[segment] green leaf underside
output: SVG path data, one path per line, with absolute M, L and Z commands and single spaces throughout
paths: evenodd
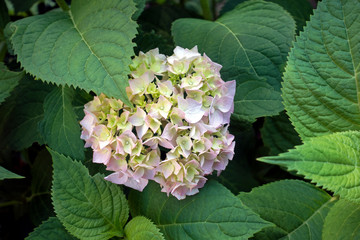
M 328 215 L 325 220 L 323 231 L 323 239 L 326 240 L 326 239 L 339 240 L 341 239 L 352 240 L 360 239 L 360 221 L 359 223 L 360 215 L 360 205 L 353 202 L 348 201 L 340 199 L 331 209 Z
M 5 128 L 5 144 L 9 144 L 14 150 L 21 150 L 31 146 L 35 142 L 43 143 L 42 137 L 38 130 L 38 124 L 44 118 L 43 103 L 47 94 L 55 87 L 50 85 L 42 83 L 43 82 L 32 80 L 34 79 L 27 74 L 20 82 L 18 88 L 14 89 L 15 106 L 9 117 L 9 120 Z
M 165 193 L 161 193 L 158 184 L 150 182 L 143 192 L 131 191 L 129 198 L 130 208 L 133 216 L 139 215 L 143 215 L 151 219 L 163 233 L 166 239 L 192 240 L 213 239 L 225 240 L 228 239 L 247 239 L 260 230 L 265 227 L 272 226 L 246 207 L 228 190 L 220 184 L 215 181 L 209 181 L 199 193 L 180 201 L 173 197 L 167 197 Z
M 280 94 L 281 70 L 292 42 L 295 30 L 295 23 L 291 16 L 278 5 L 273 3 L 261 1 L 250 1 L 241 4 L 214 22 L 196 19 L 182 19 L 175 21 L 172 28 L 172 32 L 176 45 L 191 48 L 196 44 L 200 52 L 204 52 L 214 61 L 222 65 L 222 76 L 224 80 L 231 80 L 235 79 L 237 82 L 237 90 L 234 101 L 235 103 L 234 118 L 243 119 L 250 121 L 254 121 L 256 117 L 274 115 L 283 109 Z
M 124 232 L 125 232 L 126 239 L 131 240 L 165 240 L 162 234 L 156 226 L 148 219 L 142 216 L 138 216 L 134 218 L 125 226 Z
M 276 155 L 280 153 L 286 152 L 288 149 L 292 148 L 296 145 L 300 145 L 302 142 L 290 121 L 289 121 L 288 117 L 284 111 L 277 116 L 265 118 L 264 126 L 261 130 L 262 138 L 266 146 L 270 148 L 270 155 Z
M 0 62 L 0 104 L 9 96 L 10 96 L 11 91 L 17 86 L 19 82 L 24 76 L 24 72 L 13 72 L 8 70 L 4 63 Z
M 111 97 L 115 97 L 120 99 L 130 106 L 125 89 L 128 84 L 128 79 L 127 75 L 130 71 L 128 66 L 134 53 L 132 40 L 136 33 L 136 23 L 130 19 L 136 9 L 133 1 L 121 1 L 113 0 L 104 2 L 93 0 L 89 1 L 81 0 L 73 0 L 70 12 L 64 12 L 55 10 L 45 14 L 26 18 L 7 25 L 13 33 L 10 39 L 16 55 L 26 71 L 45 81 L 63 85 L 67 84 L 100 94 L 102 92 Z
M 284 104 L 290 118 L 300 136 L 304 139 L 329 133 L 351 130 L 360 130 L 360 92 L 359 88 L 360 84 L 359 64 L 360 60 L 360 15 L 360 2 L 356 0 L 323 0 L 318 6 L 304 30 L 297 39 L 288 59 L 288 64 L 284 73 L 283 94 Z
M 302 240 L 306 239 L 310 240 L 321 239 L 321 236 L 324 220 L 335 200 L 324 191 L 308 183 L 297 180 L 284 180 L 265 185 L 255 188 L 249 193 L 240 193 L 239 197 L 244 204 L 260 215 L 264 219 L 275 224 L 275 227 L 267 228 L 256 234 L 255 239 L 269 240 L 276 239 Z
M 14 173 L 0 166 L 0 180 L 7 179 L 17 179 L 24 178 L 24 177 Z
M 67 232 L 66 230 L 58 219 L 58 218 L 54 217 L 50 217 L 47 221 L 45 221 L 31 233 L 30 234 L 26 239 L 27 240 L 50 240 L 48 239 L 55 240 L 73 240 L 77 239 Z
M 75 92 L 72 88 L 63 86 L 54 89 L 45 99 L 44 104 L 44 118 L 40 124 L 39 127 L 45 141 L 52 149 L 60 153 L 79 160 L 84 160 L 84 144 L 80 137 L 80 127 L 75 113 L 73 107 L 72 102 Z
M 280 156 L 266 157 L 258 159 L 261 161 L 286 167 L 290 171 L 296 170 L 300 174 L 305 176 L 305 178 L 310 179 L 318 185 L 330 190 L 344 198 L 358 202 L 360 202 L 360 151 L 360 132 L 353 131 L 348 132 L 334 133 L 334 134 L 311 138 L 305 141 L 303 145 L 298 146 L 294 149 L 289 150 L 289 152 L 278 155 Z
M 80 162 L 74 161 L 54 151 L 49 150 L 53 158 L 54 176 L 52 191 L 52 197 L 54 208 L 58 218 L 69 232 L 80 239 L 93 239 L 95 240 L 108 239 L 114 236 L 123 237 L 123 228 L 128 218 L 128 208 L 125 196 L 119 186 L 113 184 L 103 179 L 103 176 L 98 174 L 93 177 L 90 176 L 87 169 Z

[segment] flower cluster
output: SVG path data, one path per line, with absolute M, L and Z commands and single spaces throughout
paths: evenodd
M 235 91 L 235 81 L 224 82 L 221 78 L 220 73 L 221 65 L 214 63 L 205 55 L 199 54 L 196 46 L 192 50 L 176 47 L 172 56 L 168 57 L 159 53 L 158 49 L 153 49 L 134 58 L 130 66 L 131 72 L 127 94 L 134 106 L 127 106 L 121 101 L 101 94 L 85 105 L 85 117 L 80 123 L 83 129 L 81 137 L 86 141 L 85 147 L 91 147 L 93 151 L 93 162 L 105 164 L 108 170 L 115 172 L 104 178 L 118 184 L 122 184 L 140 191 L 146 186 L 149 180 L 154 180 L 160 184 L 163 192 L 169 193 L 180 199 L 196 193 L 206 182 L 206 175 L 211 174 L 215 169 L 220 175 L 234 155 L 234 136 L 230 134 L 227 129 L 233 109 L 233 102 Z

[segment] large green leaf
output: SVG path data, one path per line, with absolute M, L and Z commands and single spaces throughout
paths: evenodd
M 303 30 L 301 29 L 305 26 L 307 19 L 308 21 L 312 12 L 312 7 L 309 0 L 265 0 L 268 1 L 273 2 L 278 4 L 281 6 L 290 13 L 296 22 L 298 32 L 299 31 Z M 221 10 L 221 14 L 223 14 L 233 9 L 237 5 L 248 0 L 228 0 Z
M 24 177 L 14 173 L 0 166 L 0 180 L 7 179 L 15 179 L 24 178 Z
M 360 239 L 360 204 L 355 203 L 340 199 L 331 209 L 325 220 L 323 231 L 323 240 L 329 240 L 327 239 L 336 240 L 355 240 Z
M 151 181 L 142 193 L 135 191 L 131 192 L 129 198 L 130 208 L 133 216 L 139 215 L 143 215 L 151 219 L 160 228 L 166 239 L 193 240 L 205 240 L 247 239 L 265 227 L 273 226 L 262 219 L 250 209 L 246 207 L 228 190 L 220 184 L 215 181 L 209 181 L 199 193 L 180 201 L 173 197 L 167 197 L 166 194 L 161 192 L 158 184 Z
M 172 28 L 172 32 L 176 45 L 189 48 L 197 45 L 200 52 L 204 52 L 214 61 L 222 65 L 222 77 L 226 80 L 231 80 L 236 79 L 237 83 L 237 89 L 235 97 L 235 105 L 234 116 L 239 119 L 244 119 L 252 122 L 256 117 L 274 115 L 283 109 L 281 102 L 280 91 L 281 73 L 294 36 L 295 28 L 295 23 L 291 16 L 282 8 L 278 5 L 270 2 L 258 1 L 249 1 L 239 5 L 233 10 L 229 12 L 214 22 L 196 19 L 182 19 L 175 21 Z
M 134 218 L 126 225 L 124 230 L 125 232 L 126 239 L 131 240 L 164 240 L 162 233 L 159 230 L 150 220 L 142 216 L 138 216 Z
M 85 166 L 80 163 L 49 149 L 52 156 L 54 171 L 52 191 L 53 191 L 52 197 L 54 208 L 58 218 L 69 232 L 75 236 L 82 239 L 97 240 L 108 239 L 114 236 L 122 237 L 124 234 L 123 228 L 128 218 L 128 207 L 126 199 L 120 187 L 103 179 L 103 176 L 98 174 L 93 177 L 90 176 Z
M 8 117 L 8 120 L 4 128 L 3 138 L 1 138 L 2 144 L 7 145 L 16 150 L 21 150 L 30 146 L 35 142 L 43 143 L 42 137 L 38 129 L 38 125 L 44 116 L 43 103 L 46 96 L 54 87 L 35 80 L 27 74 L 19 83 L 18 87 L 14 89 L 12 96 L 8 99 L 13 102 L 14 106 Z
M 269 240 L 275 240 L 279 239 L 286 240 L 321 240 L 321 236 L 324 220 L 335 200 L 328 194 L 324 191 L 319 189 L 312 185 L 298 180 L 283 180 L 255 188 L 249 193 L 240 193 L 239 197 L 244 204 L 260 215 L 264 219 L 275 224 L 275 227 L 267 228 L 256 234 L 254 239 Z
M 19 82 L 24 76 L 25 75 L 23 71 L 21 72 L 17 72 L 9 71 L 5 65 L 1 62 L 0 63 L 0 104 L 8 97 L 13 89 L 17 86 Z
M 44 222 L 31 233 L 30 234 L 26 239 L 27 240 L 50 240 L 48 239 L 55 240 L 73 240 L 77 239 L 68 233 L 59 220 L 55 217 L 51 217 L 46 221 Z
M 296 145 L 300 145 L 302 143 L 300 138 L 294 128 L 285 112 L 280 113 L 280 115 L 271 117 L 266 117 L 263 128 L 262 127 L 261 132 L 265 146 L 270 148 L 269 155 L 276 155 L 280 153 L 284 152 L 291 148 L 292 148 Z
M 330 190 L 344 198 L 360 202 L 360 166 L 360 132 L 356 131 L 350 131 L 348 132 L 334 133 L 334 134 L 311 138 L 305 141 L 303 145 L 298 146 L 286 153 L 280 154 L 279 156 L 265 157 L 258 159 L 261 161 L 287 167 L 290 171 L 295 170 L 300 174 L 305 176 L 305 178 L 310 179 L 318 185 Z
M 45 81 L 63 85 L 67 84 L 100 94 L 102 92 L 109 96 L 119 98 L 130 105 L 124 88 L 128 85 L 129 66 L 133 52 L 133 45 L 132 41 L 136 33 L 136 23 L 130 19 L 136 9 L 134 4 L 131 0 L 125 1 L 111 0 L 107 1 L 87 0 L 72 0 L 71 11 L 65 12 L 55 10 L 42 15 L 30 17 L 8 24 L 7 28 L 13 32 L 10 38 L 16 55 L 26 71 Z
M 63 86 L 54 89 L 45 99 L 44 104 L 44 118 L 40 123 L 39 128 L 45 141 L 53 150 L 79 160 L 84 160 L 84 144 L 80 137 L 80 126 L 77 120 L 77 117 L 74 111 L 72 104 L 75 92 L 72 88 Z
M 297 39 L 289 56 L 288 63 L 284 74 L 283 93 L 284 104 L 288 114 L 297 131 L 303 139 L 330 133 L 351 130 L 360 130 L 360 72 L 360 14 L 360 0 L 322 0 L 304 30 Z

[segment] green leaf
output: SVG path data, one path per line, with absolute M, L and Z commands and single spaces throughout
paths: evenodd
M 325 220 L 323 231 L 323 239 L 325 240 L 329 239 L 336 240 L 344 239 L 349 240 L 353 240 L 360 239 L 360 205 L 346 200 L 340 199 L 331 209 Z
M 348 132 L 334 133 L 334 134 L 311 138 L 305 141 L 303 145 L 298 146 L 294 149 L 289 150 L 289 152 L 278 155 L 280 156 L 264 157 L 258 159 L 261 161 L 286 167 L 290 171 L 295 170 L 300 174 L 305 176 L 306 179 L 310 179 L 318 185 L 330 190 L 344 198 L 360 203 L 360 193 L 359 188 L 360 184 L 360 180 L 359 176 L 360 172 L 360 132 L 354 131 Z
M 309 0 L 265 0 L 267 1 L 275 3 L 280 5 L 281 6 L 290 13 L 296 22 L 298 32 L 299 30 L 300 32 L 305 25 L 306 25 L 306 21 L 308 21 L 313 10 Z M 236 5 L 248 0 L 228 0 L 221 10 L 221 14 L 223 14 L 233 9 Z
M 260 217 L 275 224 L 275 227 L 267 228 L 255 235 L 255 239 L 267 240 L 278 239 L 301 240 L 305 239 L 312 240 L 316 239 L 321 240 L 321 236 L 324 220 L 335 200 L 328 194 L 324 191 L 308 183 L 297 180 L 284 180 L 264 185 L 253 189 L 250 193 L 240 193 L 239 197 L 244 204 L 260 215 Z
M 13 5 L 15 12 L 24 12 L 30 9 L 38 0 L 10 0 L 10 1 Z
M 72 88 L 63 86 L 54 89 L 45 99 L 44 104 L 44 118 L 39 125 L 40 131 L 46 143 L 54 150 L 60 153 L 79 160 L 84 160 L 84 144 L 80 137 L 80 126 L 73 108 L 72 102 L 74 98 L 75 92 Z
M 14 173 L 0 166 L 0 180 L 9 179 L 17 179 L 24 178 L 24 177 Z
M 14 88 L 18 85 L 19 81 L 23 78 L 25 74 L 22 70 L 22 72 L 17 72 L 9 71 L 5 65 L 3 64 L 5 63 L 0 62 L 0 104 L 8 97 Z
M 132 40 L 135 36 L 137 24 L 130 19 L 135 10 L 135 4 L 131 1 L 119 1 L 73 0 L 70 11 L 66 12 L 55 10 L 45 14 L 26 18 L 6 25 L 12 32 L 10 39 L 18 59 L 26 71 L 45 81 L 63 85 L 67 84 L 82 88 L 88 91 L 92 90 L 98 95 L 102 92 L 109 96 L 119 98 L 131 107 L 125 89 L 128 84 L 129 65 L 134 54 Z
M 37 155 L 33 165 L 31 167 L 31 178 L 32 176 L 31 185 L 31 199 L 29 209 L 30 213 L 29 214 L 31 219 L 35 226 L 39 225 L 39 224 L 50 217 L 55 215 L 51 201 L 51 192 L 52 172 L 53 172 L 51 156 L 47 150 L 43 149 Z
M 90 176 L 86 167 L 80 163 L 49 149 L 53 159 L 54 174 L 53 178 L 52 197 L 54 208 L 58 218 L 69 232 L 80 239 L 95 239 L 97 240 L 108 239 L 114 236 L 121 237 L 124 235 L 123 228 L 128 218 L 128 207 L 126 199 L 120 187 L 103 179 L 103 176 L 98 174 L 93 177 Z
M 18 88 L 15 89 L 13 93 L 14 97 L 15 105 L 9 116 L 4 132 L 3 144 L 8 145 L 15 150 L 21 150 L 30 146 L 35 142 L 43 143 L 43 140 L 38 130 L 38 124 L 44 118 L 43 104 L 44 100 L 47 95 L 54 87 L 34 80 L 27 74 L 20 82 Z
M 302 143 L 300 138 L 294 128 L 285 112 L 281 112 L 280 115 L 272 117 L 266 117 L 263 128 L 262 127 L 261 132 L 265 146 L 270 147 L 270 155 L 276 155 L 280 153 L 284 152 L 291 148 L 292 148 L 296 145 L 300 145 Z
M 134 0 L 134 2 L 136 5 L 137 10 L 135 12 L 132 17 L 132 18 L 135 22 L 139 17 L 143 11 L 145 7 L 146 3 L 146 0 Z
M 131 240 L 165 240 L 162 234 L 156 226 L 148 219 L 142 216 L 138 216 L 134 218 L 126 225 L 124 230 L 125 232 L 126 239 Z
M 256 117 L 275 115 L 284 108 L 281 103 L 280 90 L 280 86 L 282 70 L 294 36 L 295 28 L 295 23 L 291 16 L 282 8 L 278 5 L 273 3 L 261 1 L 249 1 L 239 5 L 233 10 L 224 15 L 214 22 L 196 19 L 182 19 L 175 21 L 172 28 L 172 32 L 176 45 L 189 48 L 198 45 L 199 51 L 204 52 L 214 61 L 224 66 L 221 73 L 224 80 L 237 80 L 237 85 L 235 100 L 234 118 L 242 120 L 254 121 Z
M 236 142 L 234 151 L 235 153 L 233 160 L 229 161 L 229 162 L 225 170 L 218 176 L 214 172 L 209 179 L 214 179 L 216 180 L 230 190 L 232 193 L 237 194 L 241 191 L 251 191 L 252 188 L 260 185 L 258 178 L 255 174 L 257 174 L 249 163 L 251 160 L 251 163 L 254 159 L 253 155 L 256 150 L 257 146 L 255 146 L 256 142 L 255 143 L 256 137 L 252 127 L 248 127 L 248 129 L 243 131 L 237 132 L 239 128 L 231 125 L 229 130 L 235 137 L 235 142 Z
M 289 56 L 288 63 L 284 74 L 283 93 L 284 105 L 291 120 L 302 139 L 325 134 L 350 130 L 360 130 L 360 76 L 359 72 L 360 56 L 360 20 L 359 16 L 360 4 L 358 0 L 325 0 L 320 2 L 311 19 L 298 38 Z
M 73 240 L 77 239 L 68 233 L 59 220 L 55 217 L 51 217 L 46 221 L 44 222 L 31 233 L 30 234 L 26 239 L 27 240 L 50 240 L 48 239 L 55 240 Z
M 10 20 L 8 13 L 8 11 L 7 7 L 5 3 L 5 0 L 0 0 L 0 36 L 3 34 L 3 30 L 6 25 Z
M 165 193 L 162 193 L 158 184 L 150 182 L 143 192 L 131 191 L 129 198 L 130 208 L 133 216 L 139 215 L 143 215 L 151 219 L 163 233 L 166 239 L 170 239 L 189 240 L 187 239 L 206 240 L 211 239 L 215 240 L 219 239 L 223 240 L 230 239 L 247 239 L 265 227 L 273 226 L 262 219 L 252 211 L 246 207 L 228 190 L 220 184 L 215 181 L 209 181 L 197 194 L 180 201 L 173 197 L 167 197 Z

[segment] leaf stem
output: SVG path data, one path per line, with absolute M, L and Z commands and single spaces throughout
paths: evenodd
M 26 198 L 26 202 L 28 202 L 32 201 L 32 199 L 38 196 L 46 195 L 50 195 L 52 193 L 48 192 L 38 192 L 40 193 L 35 193 L 30 196 Z
M 66 0 L 55 0 L 56 2 L 62 10 L 66 12 L 67 11 L 71 10 L 70 9 L 68 5 L 65 1 Z
M 15 200 L 11 200 L 13 201 L 4 202 L 0 203 L 0 208 L 9 206 L 14 205 L 23 204 L 23 202 Z
M 209 0 L 200 0 L 201 7 L 203 12 L 203 15 L 204 19 L 212 21 L 213 20 L 213 16 L 212 12 L 210 8 Z

